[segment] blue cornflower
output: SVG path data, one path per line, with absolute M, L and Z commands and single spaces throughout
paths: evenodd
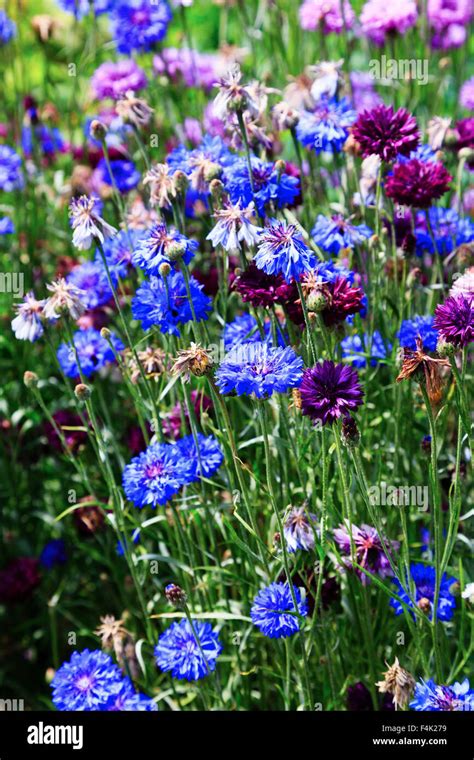
M 104 711 L 157 711 L 158 709 L 156 704 L 151 698 L 146 696 L 139 692 L 136 692 L 134 687 L 129 678 L 125 677 L 116 690 L 112 694 L 102 709 Z
M 411 151 L 409 155 L 405 156 L 401 154 L 398 154 L 396 160 L 397 163 L 405 163 L 413 159 L 417 159 L 424 163 L 437 161 L 436 153 L 431 146 L 427 144 L 423 144 L 418 146 L 415 150 Z
M 320 214 L 317 218 L 316 223 L 311 233 L 313 239 L 317 245 L 325 251 L 331 254 L 337 255 L 341 249 L 348 249 L 352 250 L 354 246 L 361 243 L 372 236 L 373 232 L 366 224 L 354 225 L 346 220 L 340 215 L 334 215 L 330 219 Z
M 115 0 L 57 0 L 58 5 L 65 11 L 73 14 L 76 18 L 80 19 L 88 15 L 93 10 L 94 14 L 97 16 L 107 12 L 112 9 Z
M 57 709 L 61 711 L 92 711 L 103 710 L 112 694 L 116 693 L 123 679 L 121 671 L 113 662 L 109 655 L 99 650 L 90 651 L 86 649 L 81 652 L 74 651 L 69 662 L 64 663 L 58 670 L 51 684 L 53 691 L 52 700 Z
M 4 45 L 16 36 L 16 24 L 9 18 L 4 10 L 0 9 L 0 46 Z
M 253 247 L 257 242 L 259 233 L 262 229 L 251 223 L 255 211 L 254 206 L 256 205 L 252 202 L 245 208 L 240 207 L 240 199 L 236 205 L 227 203 L 220 209 L 215 212 L 214 216 L 217 220 L 216 224 L 208 235 L 206 239 L 211 241 L 214 248 L 220 245 L 227 251 L 237 251 L 242 249 L 242 243 L 245 242 L 249 248 Z
M 272 202 L 277 209 L 293 203 L 299 194 L 299 179 L 288 174 L 284 171 L 280 173 L 275 167 L 274 163 L 268 163 L 252 155 L 251 160 L 253 184 L 256 193 L 253 194 L 249 176 L 248 164 L 245 158 L 237 158 L 232 165 L 224 170 L 223 181 L 232 203 L 236 204 L 240 201 L 245 207 L 254 201 L 260 215 L 264 217 L 266 204 Z
M 191 460 L 184 458 L 179 446 L 163 443 L 152 443 L 145 451 L 133 458 L 123 471 L 123 487 L 128 500 L 134 503 L 139 509 L 149 504 L 154 508 L 158 505 L 164 504 L 186 484 L 190 482 L 195 472 L 195 463 Z
M 349 127 L 353 124 L 357 117 L 356 113 L 345 98 L 338 100 L 334 98 L 323 98 L 315 107 L 313 111 L 302 111 L 296 131 L 299 141 L 306 147 L 314 151 L 318 154 L 322 152 L 336 153 L 341 151 L 349 133 Z
M 423 679 L 415 685 L 415 690 L 414 697 L 410 705 L 413 710 L 420 711 L 474 711 L 474 690 L 470 689 L 470 685 L 469 681 L 466 677 L 462 683 L 456 682 L 450 686 L 438 685 L 431 679 L 425 682 Z
M 201 433 L 197 433 L 197 438 L 198 450 L 193 434 L 189 435 L 178 440 L 176 444 L 183 458 L 189 461 L 191 465 L 191 472 L 188 477 L 190 482 L 194 481 L 198 481 L 200 476 L 208 478 L 212 476 L 220 467 L 224 459 L 222 450 L 218 441 L 212 436 L 205 436 Z
M 123 535 L 117 542 L 116 547 L 116 552 L 118 556 L 125 556 L 126 544 L 125 536 Z M 141 533 L 140 528 L 136 528 L 133 532 L 131 536 L 131 541 L 133 545 L 137 545 L 140 541 L 140 537 Z
M 417 315 L 412 318 L 402 321 L 398 336 L 400 346 L 416 350 L 416 338 L 419 337 L 422 339 L 424 349 L 432 351 L 436 349 L 438 338 L 438 333 L 434 326 L 434 316 L 419 316 Z
M 108 281 L 106 272 L 101 262 L 92 262 L 88 261 L 78 266 L 73 268 L 66 278 L 67 282 L 72 283 L 78 288 L 84 292 L 81 298 L 82 303 L 89 309 L 94 309 L 107 303 L 112 298 L 113 294 Z
M 257 252 L 254 258 L 257 267 L 269 275 L 283 275 L 286 282 L 290 282 L 294 279 L 299 280 L 303 274 L 308 272 L 316 265 L 316 259 L 314 254 L 303 241 L 301 234 L 295 225 L 282 221 L 271 219 L 268 225 L 260 232 Z
M 293 597 L 288 583 L 272 583 L 257 594 L 251 609 L 251 620 L 265 636 L 272 638 L 279 638 L 291 636 L 300 630 L 299 616 L 307 616 L 308 609 L 306 600 L 301 601 L 301 593 L 299 588 L 294 586 L 294 593 L 298 609 L 296 612 Z
M 459 246 L 465 243 L 470 243 L 474 241 L 474 222 L 468 218 L 462 218 L 454 209 L 435 207 L 428 210 L 429 221 L 436 243 L 436 249 L 427 222 L 427 212 L 421 211 L 416 216 L 415 234 L 416 238 L 416 255 L 421 255 L 425 252 L 433 253 L 437 250 L 440 255 L 445 255 L 450 253 Z
M 410 568 L 411 578 L 415 587 L 415 602 L 432 620 L 433 612 L 433 606 L 435 591 L 435 578 L 436 574 L 434 568 L 423 564 L 412 564 Z M 437 614 L 436 618 L 441 621 L 449 621 L 453 617 L 456 601 L 450 590 L 450 588 L 456 579 L 449 577 L 444 573 L 441 579 Z M 393 578 L 392 581 L 397 587 L 397 594 L 409 607 L 413 607 L 412 603 L 403 588 L 398 578 Z M 394 609 L 397 616 L 403 613 L 403 605 L 397 599 L 392 598 L 390 604 Z
M 6 192 L 10 192 L 16 189 L 22 189 L 24 185 L 24 181 L 21 169 L 21 159 L 14 149 L 6 145 L 0 145 L 0 189 Z
M 111 15 L 113 33 L 117 48 L 120 53 L 130 54 L 133 50 L 148 51 L 154 48 L 155 44 L 165 37 L 172 14 L 168 4 L 165 0 L 116 0 Z
M 185 173 L 189 179 L 191 191 L 194 191 L 195 198 L 201 197 L 204 201 L 209 192 L 209 183 L 212 179 L 217 178 L 221 175 L 224 168 L 230 166 L 236 161 L 236 157 L 227 147 L 220 137 L 206 135 L 199 146 L 190 150 L 181 144 L 168 154 L 166 161 L 172 172 L 181 171 Z
M 30 157 L 34 154 L 35 146 L 40 148 L 46 159 L 50 159 L 58 152 L 63 152 L 65 147 L 63 138 L 58 128 L 51 128 L 43 124 L 37 124 L 33 126 L 29 125 L 22 126 L 21 141 L 23 151 L 26 156 Z
M 219 367 L 216 374 L 216 382 L 222 394 L 226 394 L 235 391 L 237 395 L 250 394 L 254 393 L 259 398 L 269 397 L 275 392 L 285 393 L 288 389 L 299 385 L 302 379 L 303 361 L 291 348 L 271 347 L 268 342 L 259 342 L 239 345 L 229 352 Z
M 66 563 L 67 557 L 65 543 L 63 539 L 53 539 L 46 544 L 41 552 L 39 560 L 41 565 L 47 569 L 52 569 L 55 565 Z
M 358 335 L 349 336 L 341 340 L 342 356 L 354 366 L 358 368 L 366 367 L 367 362 L 367 354 L 370 356 L 370 366 L 376 366 L 379 360 L 385 358 L 387 354 L 391 349 L 391 344 L 385 344 L 380 332 L 376 330 L 373 334 L 370 349 L 368 343 L 369 337 L 366 333 L 362 338 Z
M 175 622 L 160 636 L 154 651 L 158 667 L 163 671 L 171 671 L 172 677 L 192 681 L 199 680 L 215 670 L 217 658 L 222 650 L 222 646 L 219 640 L 218 633 L 213 630 L 210 623 L 194 620 L 191 626 L 187 619 L 183 619 L 179 622 Z M 196 637 L 200 643 L 199 647 Z
M 120 230 L 114 237 L 108 238 L 104 241 L 103 249 L 108 266 L 113 278 L 126 278 L 132 263 L 132 253 L 146 233 L 144 230 L 129 229 L 127 230 Z M 103 267 L 103 262 L 101 254 L 97 251 L 95 257 L 95 262 Z
M 189 264 L 198 248 L 198 242 L 188 238 L 174 229 L 170 229 L 162 222 L 158 222 L 147 232 L 146 236 L 142 237 L 134 251 L 132 261 L 141 268 L 149 275 L 158 275 L 161 264 L 165 263 L 172 264 L 180 259 L 185 265 Z
M 166 278 L 166 282 L 160 277 L 152 277 L 138 289 L 132 301 L 132 312 L 134 319 L 141 320 L 143 329 L 146 330 L 153 325 L 158 325 L 162 332 L 180 336 L 178 325 L 186 324 L 194 318 L 188 299 L 184 277 L 181 272 L 173 272 Z M 212 301 L 203 291 L 203 286 L 190 276 L 190 290 L 194 311 L 197 321 L 206 320 L 211 307 Z
M 99 331 L 92 328 L 84 330 L 78 330 L 73 337 L 74 344 L 78 357 L 82 373 L 85 377 L 89 377 L 107 364 L 115 361 L 114 352 L 106 339 L 101 336 Z M 63 371 L 68 377 L 75 378 L 79 376 L 79 368 L 76 361 L 76 353 L 68 343 L 62 343 L 57 352 L 57 357 Z M 124 350 L 124 344 L 112 333 L 110 338 L 116 351 Z
M 245 313 L 238 316 L 230 323 L 226 324 L 223 333 L 224 347 L 226 351 L 230 351 L 237 346 L 246 343 L 254 343 L 263 341 L 258 325 L 257 320 L 251 315 Z M 288 343 L 288 337 L 283 325 L 277 324 L 277 344 L 284 348 Z M 263 326 L 265 337 L 273 346 L 273 328 L 270 320 L 266 320 Z
M 15 234 L 15 227 L 13 221 L 8 217 L 0 217 L 0 235 Z
M 124 194 L 129 192 L 137 186 L 141 178 L 141 176 L 135 165 L 132 161 L 118 159 L 110 162 L 111 174 L 104 158 L 99 161 L 96 171 L 99 175 L 101 180 L 107 185 L 112 186 L 114 182 L 120 193 Z

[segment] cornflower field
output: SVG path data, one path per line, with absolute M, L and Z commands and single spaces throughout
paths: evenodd
M 6 710 L 158 712 L 228 711 L 401 712 L 474 710 L 472 651 L 474 607 L 472 437 L 474 306 L 474 8 L 472 0 L 173 0 L 7 0 L 0 9 L 0 198 L 1 429 L 0 702 Z

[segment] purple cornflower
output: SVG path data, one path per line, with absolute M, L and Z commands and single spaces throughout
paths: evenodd
M 220 56 L 212 53 L 205 53 L 195 50 L 172 48 L 165 48 L 153 58 L 153 69 L 160 76 L 165 75 L 174 83 L 184 82 L 187 87 L 199 87 L 207 91 L 213 87 L 221 72 L 223 63 Z
M 460 294 L 454 296 L 450 296 L 441 304 L 435 308 L 434 326 L 438 331 L 441 338 L 445 341 L 459 348 L 463 348 L 474 340 L 474 297 Z
M 216 382 L 222 394 L 234 392 L 238 395 L 249 395 L 254 393 L 257 398 L 267 398 L 275 392 L 284 393 L 290 388 L 300 385 L 302 375 L 303 361 L 290 347 L 285 348 L 273 347 L 266 342 L 240 344 L 230 351 L 220 365 L 216 374 Z
M 338 418 L 350 416 L 350 413 L 363 403 L 363 392 L 359 382 L 357 372 L 349 366 L 326 360 L 310 368 L 305 369 L 300 387 L 302 406 L 302 414 L 311 418 L 314 422 L 319 421 L 324 425 L 334 423 Z
M 365 573 L 363 569 L 382 578 L 388 577 L 393 575 L 390 564 L 383 547 L 383 543 L 391 551 L 396 552 L 399 547 L 399 542 L 385 539 L 382 541 L 377 530 L 371 526 L 364 524 L 359 527 L 353 524 L 346 523 L 334 531 L 334 536 L 341 552 L 344 565 L 350 569 L 354 569 L 364 585 L 370 582 L 370 576 Z M 354 567 L 355 563 L 361 567 Z
M 91 86 L 94 97 L 99 100 L 110 98 L 116 100 L 129 91 L 137 92 L 147 86 L 147 79 L 145 73 L 136 63 L 132 58 L 116 61 L 106 61 L 97 68 L 91 78 Z
M 340 214 L 328 218 L 320 213 L 317 218 L 316 223 L 311 232 L 311 236 L 316 244 L 325 251 L 336 256 L 341 249 L 346 249 L 353 250 L 354 246 L 362 243 L 372 235 L 373 231 L 365 224 L 357 225 L 353 225 Z
M 247 269 L 237 276 L 232 286 L 239 294 L 244 302 L 250 302 L 254 307 L 263 306 L 267 307 L 276 303 L 280 303 L 284 301 L 287 295 L 288 290 L 293 291 L 285 282 L 282 276 L 271 276 L 256 267 L 255 263 L 251 261 Z
M 417 159 L 412 159 L 404 163 L 397 163 L 393 168 L 393 172 L 387 178 L 385 187 L 386 195 L 402 206 L 409 206 L 423 209 L 429 207 L 433 201 L 439 198 L 447 192 L 452 178 L 445 168 L 443 164 L 437 161 L 425 163 Z
M 44 330 L 41 317 L 46 300 L 37 300 L 32 292 L 27 293 L 23 302 L 16 307 L 16 316 L 12 321 L 11 326 L 17 340 L 26 340 L 34 342 L 43 335 Z
M 12 39 L 12 38 L 16 36 L 16 25 L 7 15 L 3 9 L 0 9 L 0 48 Z
M 459 47 L 464 44 L 467 36 L 467 27 L 473 16 L 473 9 L 472 0 L 428 0 L 427 9 L 428 20 L 433 32 L 431 43 L 434 48 L 445 50 L 447 49 Z
M 303 274 L 310 271 L 316 265 L 316 259 L 315 255 L 304 242 L 300 232 L 295 225 L 274 219 L 270 219 L 267 226 L 260 232 L 257 252 L 254 258 L 257 267 L 270 275 L 282 275 L 287 283 L 294 279 L 299 280 Z
M 74 268 L 67 277 L 67 282 L 71 283 L 83 292 L 81 300 L 87 309 L 94 309 L 109 302 L 113 295 L 109 284 L 105 270 L 102 264 L 98 262 L 90 262 L 88 261 Z
M 470 687 L 469 681 L 466 677 L 462 683 L 456 682 L 450 686 L 438 685 L 431 679 L 425 682 L 422 678 L 415 686 L 415 690 L 414 697 L 409 706 L 416 711 L 474 711 L 474 691 Z
M 419 145 L 419 134 L 416 119 L 406 110 L 401 108 L 394 112 L 393 107 L 382 104 L 369 111 L 365 111 L 359 115 L 351 131 L 354 138 L 360 146 L 361 152 L 364 157 L 374 154 L 378 155 L 383 161 L 390 162 L 396 159 L 398 154 L 407 155 Z
M 386 0 L 368 0 L 361 9 L 360 20 L 363 31 L 369 38 L 373 42 L 378 45 L 384 45 L 387 36 L 390 37 L 395 34 L 404 35 L 411 28 L 415 26 L 418 16 L 417 6 L 415 0 L 399 0 L 395 3 L 386 2 Z
M 170 229 L 162 222 L 158 222 L 140 240 L 133 253 L 132 259 L 133 263 L 143 269 L 149 276 L 158 275 L 161 265 L 165 263 L 172 265 L 179 260 L 185 264 L 189 264 L 198 248 L 198 241 L 191 240 L 174 229 Z
M 62 343 L 59 347 L 57 353 L 58 360 L 65 375 L 72 378 L 77 378 L 80 374 L 77 359 L 82 373 L 85 377 L 89 377 L 95 372 L 103 368 L 106 364 L 115 362 L 115 353 L 107 340 L 101 336 L 100 332 L 91 327 L 85 330 L 79 330 L 74 334 L 73 339 L 75 350 L 68 343 Z M 112 332 L 110 338 L 116 352 L 123 350 L 124 345 Z
M 318 154 L 322 152 L 336 153 L 341 151 L 349 133 L 349 129 L 356 119 L 357 115 L 345 98 L 338 100 L 334 98 L 322 98 L 311 111 L 305 110 L 300 113 L 300 118 L 296 130 L 297 138 L 304 146 Z
M 73 245 L 80 250 L 87 250 L 93 243 L 99 241 L 102 245 L 105 240 L 115 234 L 116 229 L 107 223 L 101 218 L 100 214 L 102 206 L 98 198 L 84 195 L 77 198 L 73 198 L 69 207 L 69 213 L 71 221 L 71 226 L 73 230 Z
M 315 545 L 315 535 L 319 536 L 319 531 L 317 527 L 317 519 L 316 515 L 309 513 L 306 507 L 304 506 L 297 508 L 295 507 L 291 509 L 284 523 L 284 535 L 289 553 L 293 553 L 298 550 L 309 551 L 313 550 Z
M 110 162 L 110 172 L 105 157 L 99 161 L 95 173 L 100 182 L 101 182 L 113 187 L 114 183 L 120 193 L 124 194 L 129 192 L 135 188 L 140 181 L 141 177 L 133 161 L 117 159 Z
M 304 0 L 299 9 L 299 16 L 301 28 L 310 31 L 315 31 L 321 27 L 325 35 L 333 32 L 339 34 L 344 31 L 344 27 L 348 29 L 352 28 L 355 19 L 355 15 L 351 5 L 347 0 L 343 0 L 344 4 L 343 13 L 341 11 L 341 0 Z
M 223 181 L 231 201 L 235 205 L 240 201 L 244 207 L 254 201 L 259 214 L 264 217 L 266 204 L 272 203 L 277 209 L 294 203 L 299 193 L 299 180 L 284 171 L 280 172 L 275 168 L 275 164 L 266 162 L 252 155 L 251 160 L 253 187 L 253 192 L 249 174 L 248 165 L 245 158 L 239 158 L 224 169 Z
M 16 153 L 14 149 L 7 145 L 0 145 L 0 189 L 7 193 L 17 189 L 22 189 L 24 185 L 24 180 L 21 168 L 22 164 L 20 156 Z
M 423 316 L 415 315 L 413 318 L 402 321 L 398 335 L 400 346 L 408 348 L 414 351 L 417 349 L 417 338 L 421 338 L 423 345 L 424 351 L 435 351 L 438 340 L 438 333 L 433 324 L 434 320 L 432 316 Z
M 166 0 L 120 0 L 116 0 L 111 13 L 112 27 L 117 49 L 120 53 L 130 54 L 133 50 L 146 52 L 150 50 L 165 37 L 169 23 L 172 17 L 172 13 Z
M 214 217 L 218 222 L 216 224 L 208 235 L 206 239 L 211 241 L 214 248 L 220 245 L 227 251 L 236 251 L 241 250 L 243 241 L 250 248 L 256 245 L 261 228 L 251 223 L 255 213 L 255 205 L 252 201 L 247 207 L 241 208 L 241 199 L 234 205 L 227 203 L 220 209 L 215 212 Z
M 166 283 L 161 277 L 151 277 L 150 281 L 145 281 L 137 291 L 132 301 L 132 312 L 134 319 L 141 320 L 143 329 L 146 330 L 154 325 L 158 325 L 162 332 L 180 336 L 179 326 L 191 322 L 195 316 L 197 321 L 206 320 L 211 309 L 212 301 L 203 291 L 203 287 L 191 275 L 189 283 L 190 293 L 193 306 L 193 311 L 189 302 L 184 275 L 180 272 L 171 272 L 166 279 Z
M 307 616 L 308 608 L 306 600 L 301 598 L 301 592 L 298 587 L 293 586 L 297 609 L 288 583 L 273 583 L 260 590 L 254 599 L 251 611 L 251 618 L 254 625 L 258 627 L 262 634 L 270 638 L 282 638 L 292 636 L 300 630 L 301 624 L 299 618 Z
M 136 457 L 123 470 L 123 486 L 126 498 L 139 508 L 150 505 L 154 508 L 167 502 L 186 484 L 192 481 L 194 464 L 189 458 L 185 458 L 177 445 L 162 443 L 154 443 Z
M 461 107 L 467 110 L 474 110 L 474 75 L 464 83 L 460 89 L 459 100 Z
M 102 710 L 111 696 L 119 688 L 123 678 L 121 671 L 108 654 L 98 650 L 92 651 L 86 649 L 81 652 L 73 652 L 69 661 L 63 664 L 57 671 L 51 683 L 51 687 L 53 691 L 52 700 L 56 708 L 61 711 L 95 711 Z
M 215 670 L 217 658 L 223 649 L 217 632 L 213 630 L 210 623 L 193 619 L 192 624 L 185 618 L 180 621 L 174 623 L 160 636 L 154 651 L 158 667 L 165 672 L 171 672 L 171 677 L 193 681 L 200 680 Z

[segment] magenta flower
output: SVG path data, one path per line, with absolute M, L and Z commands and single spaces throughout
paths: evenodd
M 349 2 L 344 0 L 344 15 L 341 11 L 341 4 L 340 0 L 305 0 L 300 7 L 299 12 L 300 24 L 303 30 L 314 31 L 321 27 L 324 33 L 328 34 L 332 32 L 339 34 L 343 31 L 345 25 L 348 29 L 352 28 L 355 18 L 354 12 Z
M 387 35 L 397 34 L 402 35 L 409 29 L 415 25 L 417 20 L 418 15 L 417 6 L 415 0 L 398 0 L 392 3 L 385 0 L 368 0 L 362 8 L 360 16 L 360 21 L 364 32 L 369 38 L 373 42 L 378 45 L 383 45 Z
M 100 65 L 94 73 L 91 79 L 91 86 L 95 99 L 102 100 L 106 98 L 118 99 L 128 91 L 136 92 L 147 86 L 147 79 L 143 70 L 137 65 L 133 59 L 126 59 L 115 62 L 108 61 Z
M 391 175 L 386 179 L 386 195 L 402 206 L 410 206 L 422 209 L 430 206 L 434 200 L 439 198 L 447 192 L 452 178 L 443 165 L 438 161 L 423 162 L 417 159 L 412 159 L 404 163 L 396 164 Z
M 474 297 L 466 296 L 462 294 L 458 294 L 447 298 L 444 303 L 437 306 L 435 311 L 434 326 L 438 331 L 442 339 L 451 344 L 457 347 L 463 348 L 474 340 Z
M 469 110 L 474 110 L 474 75 L 464 83 L 461 88 L 459 98 L 460 104 L 464 109 Z
M 370 573 L 384 578 L 393 575 L 389 560 L 383 548 L 383 544 L 391 551 L 397 551 L 399 547 L 399 542 L 384 539 L 383 543 L 376 529 L 368 525 L 364 524 L 359 527 L 353 524 L 351 527 L 347 522 L 334 531 L 334 536 L 341 552 L 344 565 L 351 570 L 355 563 L 361 567 L 367 569 Z M 356 567 L 356 573 L 365 586 L 370 581 L 370 577 L 360 569 Z M 353 545 L 351 547 L 351 532 Z
M 365 111 L 360 114 L 352 129 L 352 135 L 359 144 L 364 157 L 375 154 L 385 161 L 390 162 L 396 158 L 398 154 L 408 155 L 419 145 L 419 133 L 416 119 L 406 110 L 401 108 L 394 112 L 393 107 L 381 104 L 369 111 Z
M 311 418 L 314 422 L 319 421 L 324 425 L 334 423 L 338 418 L 350 416 L 350 413 L 363 403 L 363 392 L 359 382 L 357 372 L 349 366 L 326 360 L 310 368 L 305 369 L 300 387 L 302 406 L 302 414 Z

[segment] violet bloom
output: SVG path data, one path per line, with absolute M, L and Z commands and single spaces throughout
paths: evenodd
M 434 48 L 446 50 L 447 49 L 459 47 L 464 44 L 467 36 L 466 28 L 472 18 L 473 12 L 472 0 L 428 0 L 427 9 L 428 20 L 433 31 L 431 43 Z
M 305 0 L 300 7 L 299 12 L 300 24 L 303 30 L 314 31 L 321 27 L 325 35 L 333 32 L 339 34 L 345 29 L 352 28 L 355 18 L 354 12 L 349 2 L 344 0 L 343 14 L 341 11 L 341 0 Z
M 153 67 L 156 74 L 167 77 L 175 84 L 182 82 L 188 87 L 198 87 L 207 91 L 211 89 L 218 78 L 223 73 L 223 58 L 213 53 L 203 53 L 195 50 L 172 48 L 165 48 L 156 55 L 153 60 Z
M 383 161 L 390 162 L 396 159 L 398 154 L 409 155 L 419 144 L 419 133 L 416 119 L 406 110 L 401 108 L 394 112 L 393 107 L 382 104 L 370 110 L 360 114 L 352 129 L 352 135 L 359 144 L 364 157 L 374 154 L 378 155 Z
M 74 246 L 80 250 L 87 250 L 94 242 L 103 244 L 106 239 L 113 236 L 116 232 L 115 228 L 103 220 L 100 215 L 101 208 L 101 204 L 98 198 L 83 195 L 78 198 L 73 198 L 69 207 L 69 213 L 71 220 L 71 226 L 74 232 L 72 241 Z
M 403 163 L 399 163 L 394 166 L 393 172 L 386 180 L 386 195 L 391 198 L 401 206 L 408 206 L 423 209 L 429 207 L 434 200 L 438 199 L 448 191 L 452 178 L 443 165 L 439 161 L 425 162 L 416 159 L 411 159 Z
M 460 92 L 459 98 L 460 104 L 464 109 L 469 110 L 474 110 L 474 75 L 462 85 Z
M 23 302 L 16 307 L 16 316 L 12 321 L 11 326 L 17 340 L 27 340 L 34 343 L 38 338 L 42 336 L 44 330 L 42 322 L 42 314 L 45 300 L 37 300 L 32 291 L 26 294 Z
M 111 98 L 115 100 L 130 90 L 136 92 L 147 86 L 147 79 L 144 71 L 130 58 L 115 62 L 109 61 L 105 62 L 98 67 L 91 78 L 91 86 L 95 99 L 102 100 L 106 98 Z
M 376 529 L 368 525 L 364 524 L 359 527 L 353 524 L 346 523 L 334 531 L 334 536 L 341 552 L 344 565 L 349 569 L 353 569 L 355 563 L 361 567 L 366 569 L 372 574 L 377 575 L 382 578 L 388 577 L 393 575 L 388 558 L 383 548 L 383 544 L 391 551 L 397 551 L 399 547 L 399 542 L 388 540 L 384 537 L 383 543 Z M 359 568 L 355 568 L 356 573 L 364 585 L 370 582 L 370 577 Z M 351 540 L 351 526 L 352 528 L 352 543 Z
M 436 307 L 435 313 L 434 326 L 438 331 L 442 339 L 456 347 L 463 348 L 474 340 L 474 297 L 460 294 L 448 297 L 444 302 Z
M 387 36 L 397 34 L 402 35 L 415 25 L 418 17 L 417 6 L 415 0 L 396 0 L 396 2 L 387 2 L 387 0 L 369 0 L 364 5 L 361 11 L 360 17 L 360 21 L 363 31 L 369 38 L 373 42 L 378 45 L 383 45 Z
M 309 551 L 314 549 L 315 541 L 315 536 L 319 536 L 319 532 L 316 526 L 317 520 L 316 515 L 310 513 L 305 506 L 292 508 L 287 517 L 284 524 L 284 535 L 289 553 L 293 553 L 298 550 Z
M 315 424 L 318 420 L 322 425 L 331 424 L 341 417 L 349 417 L 350 413 L 363 403 L 363 392 L 359 381 L 357 372 L 349 366 L 326 360 L 310 368 L 305 369 L 300 387 L 302 406 L 302 414 L 311 418 Z

